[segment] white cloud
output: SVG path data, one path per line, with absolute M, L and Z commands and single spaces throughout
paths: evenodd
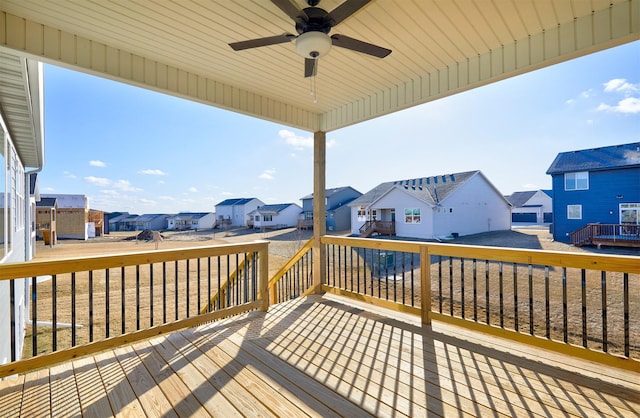
M 130 182 L 127 180 L 118 180 L 118 181 L 114 183 L 114 187 L 123 191 L 130 192 L 138 192 L 144 190 L 142 189 L 131 186 Z
M 86 176 L 88 177 L 84 177 L 84 180 L 89 183 L 95 184 L 99 186 L 104 187 L 111 185 L 112 181 L 106 178 L 102 178 L 93 176 Z
M 640 113 L 640 98 L 630 97 L 619 101 L 616 105 L 610 105 L 603 103 L 600 104 L 597 109 L 599 111 L 609 111 L 613 112 L 629 114 L 633 114 Z
M 76 175 L 72 174 L 71 172 L 65 171 L 63 173 L 65 178 L 74 179 L 76 178 Z
M 274 175 L 276 171 L 275 169 L 265 169 L 258 177 L 261 179 L 268 180 L 272 180 L 275 178 Z
M 164 176 L 168 174 L 159 169 L 145 169 L 138 172 L 141 174 L 149 175 Z
M 118 191 L 109 189 L 104 189 L 100 191 L 100 193 L 106 195 L 116 197 L 120 195 L 120 194 Z
M 221 195 L 224 196 L 231 196 L 234 194 L 230 192 L 222 192 Z
M 630 94 L 634 92 L 640 91 L 640 85 L 635 85 L 629 82 L 625 79 L 613 79 L 603 84 L 605 92 L 620 92 Z
M 102 161 L 98 160 L 90 160 L 89 163 L 90 166 L 99 167 L 106 167 L 106 163 Z
M 42 188 L 42 191 L 47 193 L 54 192 L 55 190 L 54 188 L 50 187 L 46 187 Z
M 278 134 L 281 138 L 285 140 L 285 143 L 292 146 L 296 149 L 301 150 L 305 148 L 309 148 L 313 147 L 313 137 L 304 137 L 297 135 L 293 132 L 288 130 L 283 129 L 278 132 Z
M 197 193 L 198 191 L 198 189 L 196 187 L 192 186 L 188 188 L 188 192 L 193 193 Z
M 171 196 L 165 195 L 161 196 L 158 196 L 159 201 L 160 200 L 171 201 L 175 201 L 175 198 Z
M 300 151 L 306 148 L 312 148 L 314 142 L 313 137 L 305 137 L 297 135 L 293 132 L 288 130 L 282 130 L 278 131 L 278 135 L 283 139 L 284 139 L 286 144 L 292 146 L 296 150 Z M 330 139 L 326 141 L 326 147 L 330 148 L 336 145 L 336 141 L 334 139 Z
M 143 198 L 139 198 L 141 199 L 138 199 L 138 202 L 145 205 L 152 206 L 156 204 L 157 203 L 153 200 Z

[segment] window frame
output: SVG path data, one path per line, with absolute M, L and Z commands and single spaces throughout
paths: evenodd
M 579 172 L 572 172 L 564 174 L 564 191 L 570 191 L 589 190 L 589 171 L 581 171 Z M 573 187 L 569 187 L 567 183 L 571 181 L 573 183 Z M 580 182 L 587 183 L 581 187 Z
M 570 220 L 581 220 L 582 218 L 582 205 L 580 204 L 570 204 L 572 205 L 567 205 L 567 219 Z M 572 215 L 572 209 L 575 210 L 577 209 L 579 211 L 579 215 L 577 217 L 573 216 Z

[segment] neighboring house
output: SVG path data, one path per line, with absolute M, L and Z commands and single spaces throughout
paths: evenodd
M 301 207 L 293 203 L 288 203 L 284 204 L 273 204 L 260 206 L 248 214 L 253 221 L 253 229 L 264 229 L 273 228 L 278 229 L 296 226 L 302 211 Z
M 326 189 L 326 227 L 327 231 L 332 231 L 349 230 L 351 227 L 351 209 L 348 204 L 363 194 L 349 186 Z M 301 198 L 303 214 L 302 218 L 298 225 L 301 228 L 313 228 L 313 193 Z
M 147 230 L 162 230 L 167 229 L 168 225 L 168 219 L 171 215 L 163 214 L 143 214 L 134 219 L 135 229 L 140 231 Z
M 119 221 L 123 219 L 128 216 L 129 216 L 129 212 L 111 212 L 106 214 L 107 221 L 108 225 L 108 231 L 111 232 L 115 232 L 119 231 Z
M 535 190 L 533 191 L 525 191 L 515 192 L 510 195 L 505 197 L 511 203 L 512 207 L 511 213 L 513 223 L 523 222 L 524 223 L 535 223 L 540 224 L 552 222 L 552 190 Z
M 213 228 L 216 221 L 215 213 L 209 212 L 202 213 L 202 212 L 197 213 L 189 212 L 182 212 L 176 215 L 170 216 L 167 219 L 167 228 L 171 230 L 188 230 L 209 229 Z
M 54 246 L 57 242 L 56 222 L 57 208 L 57 198 L 41 198 L 36 203 L 36 216 L 35 214 L 36 232 L 38 237 L 43 239 L 45 245 L 49 245 Z
M 640 224 L 640 142 L 634 143 L 559 153 L 547 171 L 552 178 L 553 200 L 553 239 L 562 242 L 569 242 L 569 234 L 589 224 L 595 223 L 610 224 Z
M 349 204 L 352 212 L 351 231 L 355 235 L 368 236 L 368 225 L 375 223 L 383 223 L 386 232 L 403 237 L 423 239 L 440 239 L 499 230 L 507 230 L 511 228 L 511 205 L 504 197 L 480 171 L 466 172 L 382 183 Z
M 227 199 L 215 205 L 217 221 L 216 222 L 216 226 L 234 227 L 249 225 L 249 213 L 255 210 L 259 206 L 264 206 L 263 202 L 256 198 L 230 198 L 232 199 Z
M 6 264 L 30 261 L 35 254 L 36 214 L 36 203 L 40 198 L 36 179 L 34 177 L 44 166 L 44 156 L 43 83 L 42 64 L 30 60 L 13 54 L 11 50 L 1 48 L 0 58 L 0 163 L 3 168 L 0 173 L 0 263 Z M 29 312 L 29 280 L 18 278 L 10 285 L 9 280 L 0 281 L 0 365 L 21 358 L 24 346 L 25 327 Z
M 56 225 L 58 238 L 75 239 L 87 240 L 89 237 L 89 231 L 94 228 L 89 225 L 90 221 L 89 216 L 89 204 L 87 195 L 67 194 L 42 194 L 41 198 L 56 198 L 58 204 Z
M 129 214 L 128 212 L 124 212 L 116 215 L 115 216 L 112 214 L 109 219 L 109 230 L 114 232 L 119 231 L 117 232 L 135 231 L 136 224 L 137 214 Z

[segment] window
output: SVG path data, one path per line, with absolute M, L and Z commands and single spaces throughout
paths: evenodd
M 588 172 L 575 172 L 573 173 L 565 173 L 565 191 L 582 190 L 589 190 L 589 181 Z
M 568 205 L 567 208 L 567 219 L 582 219 L 582 205 Z
M 271 222 L 273 217 L 273 215 L 264 215 L 263 217 L 263 221 L 267 222 Z
M 364 207 L 363 206 L 359 207 L 359 208 L 357 212 L 357 220 L 360 222 L 365 222 L 366 220 L 366 212 Z
M 420 224 L 421 222 L 421 212 L 420 208 L 405 208 L 405 223 L 408 224 Z

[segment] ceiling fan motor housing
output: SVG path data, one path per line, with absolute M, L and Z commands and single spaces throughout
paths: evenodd
M 300 55 L 305 58 L 317 59 L 327 54 L 331 48 L 332 42 L 330 37 L 323 32 L 311 31 L 310 32 L 306 32 L 298 36 L 296 40 L 296 52 Z

